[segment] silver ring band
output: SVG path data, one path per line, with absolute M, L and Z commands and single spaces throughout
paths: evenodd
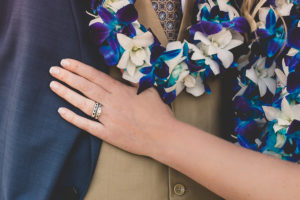
M 95 119 L 98 120 L 102 112 L 102 106 L 103 105 L 99 104 L 96 114 Z
M 97 111 L 100 104 L 97 102 L 95 102 L 94 108 L 92 113 L 92 117 L 95 118 L 96 116 Z

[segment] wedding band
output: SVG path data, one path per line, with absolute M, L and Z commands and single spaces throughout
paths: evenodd
M 98 120 L 102 112 L 102 106 L 100 103 L 99 106 L 98 106 L 96 114 L 95 119 Z
M 95 102 L 94 108 L 92 113 L 92 117 L 95 118 L 96 116 L 97 111 L 100 104 L 97 102 Z

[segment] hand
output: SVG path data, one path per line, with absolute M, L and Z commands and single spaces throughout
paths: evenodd
M 75 60 L 69 59 L 64 59 L 61 63 L 62 67 L 51 67 L 50 74 L 57 79 L 67 84 L 82 93 L 81 95 L 56 81 L 50 82 L 50 87 L 55 93 L 81 110 L 87 115 L 91 116 L 94 108 L 95 102 L 99 102 L 102 106 L 102 112 L 97 122 L 78 115 L 66 108 L 60 108 L 58 111 L 62 118 L 74 125 L 107 142 L 131 153 L 148 156 L 152 156 L 159 147 L 163 145 L 160 141 L 163 136 L 163 131 L 170 123 L 174 118 L 171 109 L 161 100 L 159 95 L 155 89 L 151 88 L 145 91 L 141 94 L 137 96 L 137 88 L 125 85 L 102 72 L 92 67 Z

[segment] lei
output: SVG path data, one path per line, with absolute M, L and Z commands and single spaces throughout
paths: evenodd
M 300 55 L 299 51 L 300 45 L 299 1 L 271 0 L 264 0 L 260 8 L 249 15 L 256 22 L 250 26 L 247 20 L 238 11 L 243 1 L 217 0 L 197 0 L 196 5 L 198 9 L 195 19 L 195 23 L 189 28 L 189 38 L 183 42 L 177 41 L 169 43 L 166 47 L 162 46 L 151 30 L 146 28 L 137 21 L 138 14 L 134 6 L 135 0 L 92 0 L 90 14 L 93 18 L 89 24 L 91 37 L 93 41 L 97 46 L 107 65 L 116 66 L 124 71 L 123 79 L 139 84 L 138 94 L 153 86 L 157 88 L 164 102 L 170 104 L 185 88 L 186 92 L 198 97 L 205 93 L 211 93 L 207 80 L 222 73 L 231 67 L 237 71 L 237 76 L 234 86 L 235 95 L 233 99 L 235 112 L 235 137 L 240 145 L 263 153 L 275 155 L 283 159 L 295 161 L 300 160 Z

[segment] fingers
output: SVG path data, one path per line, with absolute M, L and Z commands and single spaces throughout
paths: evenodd
M 74 106 L 78 108 L 86 114 L 90 116 L 91 116 L 94 108 L 95 102 L 77 93 L 72 90 L 61 84 L 56 81 L 52 81 L 50 84 L 50 86 L 51 90 L 59 96 L 66 100 L 66 101 L 70 103 Z
M 61 65 L 65 68 L 85 78 L 98 85 L 102 87 L 106 90 L 110 92 L 112 92 L 115 87 L 119 84 L 122 84 L 116 80 L 112 78 L 108 75 L 90 66 L 76 60 L 70 59 L 64 59 L 61 61 Z
M 107 138 L 106 134 L 108 134 L 105 128 L 102 124 L 95 121 L 91 120 L 88 119 L 78 115 L 70 110 L 66 108 L 59 108 L 59 110 L 58 111 L 61 117 L 70 123 L 81 129 L 86 131 L 91 134 L 101 139 L 103 139 Z
M 81 92 L 87 97 L 96 101 L 101 101 L 101 103 L 105 103 L 105 98 L 108 94 L 108 92 L 101 87 L 91 82 L 86 79 L 75 74 L 69 71 L 59 67 L 51 67 L 50 70 L 50 74 L 54 77 L 64 82 L 73 88 L 80 91 Z

